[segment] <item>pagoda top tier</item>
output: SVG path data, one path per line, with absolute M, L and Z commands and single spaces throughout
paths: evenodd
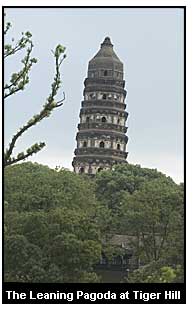
M 106 37 L 101 45 L 101 47 L 100 49 L 95 56 L 91 59 L 89 63 L 89 67 L 90 69 L 94 67 L 99 67 L 104 64 L 109 64 L 110 67 L 114 66 L 112 65 L 114 64 L 118 66 L 119 68 L 119 70 L 123 70 L 123 65 L 122 63 L 116 54 L 113 49 L 113 45 L 109 37 Z

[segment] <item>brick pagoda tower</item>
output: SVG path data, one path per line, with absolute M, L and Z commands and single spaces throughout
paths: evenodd
M 125 82 L 123 79 L 123 64 L 116 55 L 109 37 L 106 37 L 99 51 L 89 62 L 88 71 L 88 75 L 84 82 L 84 98 L 80 112 L 80 122 L 78 125 L 78 132 L 76 138 L 77 142 L 77 146 L 72 164 L 76 173 L 95 174 L 101 170 L 111 169 L 114 164 L 122 163 L 126 162 L 127 155 L 126 146 L 128 139 L 126 135 L 127 127 L 125 126 L 128 114 L 125 110 L 126 106 L 125 102 L 126 92 L 124 88 Z

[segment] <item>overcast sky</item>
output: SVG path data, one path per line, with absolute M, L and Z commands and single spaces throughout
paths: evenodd
M 5 142 L 7 146 L 13 134 L 35 114 L 39 112 L 49 93 L 54 74 L 54 61 L 51 51 L 59 43 L 65 46 L 67 57 L 61 69 L 62 86 L 58 96 L 58 101 L 62 96 L 62 92 L 65 91 L 66 97 L 64 106 L 56 110 L 50 118 L 43 121 L 37 126 L 31 129 L 21 137 L 15 150 L 15 154 L 26 149 L 35 142 L 46 141 L 46 147 L 36 155 L 29 159 L 53 167 L 57 165 L 72 169 L 71 164 L 76 143 L 75 138 L 79 121 L 79 112 L 83 95 L 83 83 L 87 73 L 88 62 L 98 51 L 101 43 L 106 36 L 110 37 L 116 53 L 123 63 L 127 94 L 126 101 L 129 117 L 127 122 L 129 141 L 126 148 L 129 154 L 127 159 L 129 163 L 139 164 L 143 167 L 155 168 L 170 176 L 177 182 L 183 181 L 183 112 L 184 108 L 183 93 L 183 9 L 134 9 L 130 8 L 126 9 L 66 9 L 45 9 L 17 9 L 6 9 L 7 18 L 13 25 L 8 38 L 19 38 L 22 31 L 30 31 L 33 35 L 34 48 L 33 55 L 39 61 L 34 66 L 30 75 L 30 83 L 25 90 L 7 99 L 5 103 Z M 17 72 L 21 67 L 20 60 L 24 54 L 20 53 L 17 58 L 13 56 L 5 62 L 5 76 L 9 77 L 9 72 Z

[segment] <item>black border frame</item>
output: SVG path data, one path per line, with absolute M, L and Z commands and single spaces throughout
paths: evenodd
M 145 304 L 172 304 L 176 303 L 181 304 L 186 304 L 186 6 L 2 6 L 2 51 L 4 44 L 4 17 L 5 9 L 49 9 L 96 9 L 94 8 L 101 9 L 142 9 L 150 8 L 161 9 L 183 9 L 184 13 L 184 195 L 185 193 L 184 200 L 184 283 L 162 284 L 164 283 L 141 283 L 137 284 L 117 283 L 79 283 L 75 284 L 71 283 L 62 284 L 54 283 L 18 283 L 4 282 L 4 232 L 3 228 L 4 222 L 4 204 L 2 210 L 2 304 L 28 304 L 26 303 L 34 304 L 40 303 L 49 304 L 69 304 L 67 303 L 73 304 L 77 303 L 82 304 L 104 304 L 102 303 L 109 304 Z M 119 299 L 113 300 L 98 300 L 94 301 L 86 300 L 77 300 L 75 299 L 71 302 L 66 301 L 46 300 L 45 299 L 39 300 L 28 300 L 30 299 L 22 300 L 8 300 L 5 291 L 8 290 L 16 290 L 18 293 L 23 291 L 27 293 L 31 290 L 34 292 L 47 292 L 61 290 L 75 293 L 78 290 L 82 290 L 86 292 L 106 292 L 109 290 L 118 294 L 121 292 L 129 290 L 141 290 L 147 292 L 163 292 L 166 290 L 170 290 L 181 291 L 181 300 L 169 300 L 167 301 L 163 299 L 157 300 L 150 300 L 146 302 L 141 300 L 136 300 L 132 299 L 125 301 Z M 2 105 L 2 146 L 4 150 L 4 105 Z M 2 158 L 2 201 L 4 202 L 4 166 L 3 155 Z M 3 54 L 2 57 L 2 81 L 4 81 L 4 65 Z M 4 104 L 3 93 L 3 82 L 2 85 L 2 101 Z

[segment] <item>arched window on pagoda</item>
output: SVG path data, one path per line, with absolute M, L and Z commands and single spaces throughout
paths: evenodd
M 83 143 L 83 147 L 87 147 L 87 142 L 85 140 Z
M 107 96 L 108 95 L 104 94 L 103 95 L 102 99 L 106 100 Z
M 107 76 L 108 75 L 108 71 L 106 69 L 104 72 L 104 76 Z
M 80 174 L 83 174 L 84 172 L 84 167 L 81 167 L 79 171 Z
M 101 120 L 103 123 L 106 123 L 107 121 L 106 117 L 103 116 Z
M 88 115 L 86 118 L 86 123 L 89 123 L 90 119 L 90 117 Z
M 117 150 L 120 150 L 120 144 L 117 144 Z
M 100 148 L 104 148 L 105 144 L 104 141 L 101 141 L 99 145 Z
M 102 171 L 103 169 L 104 168 L 100 167 L 98 168 L 98 172 Z

